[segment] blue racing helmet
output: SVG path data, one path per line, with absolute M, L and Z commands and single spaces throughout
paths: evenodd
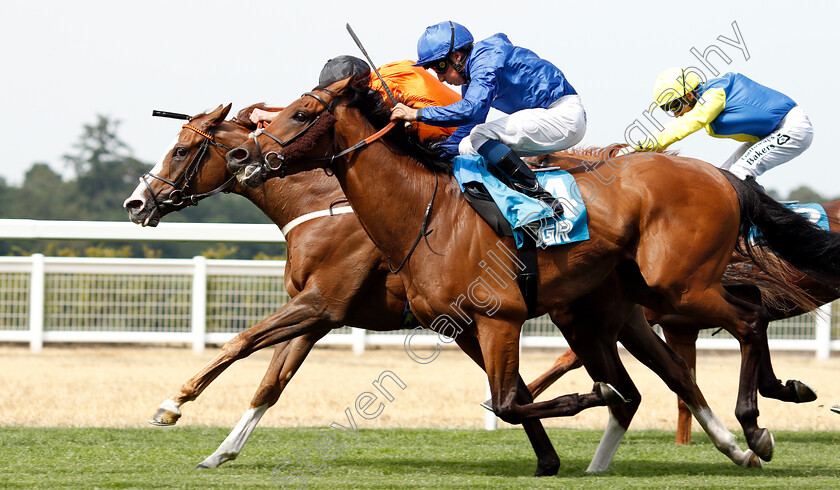
M 431 63 L 448 57 L 452 52 L 473 42 L 473 37 L 467 28 L 457 23 L 450 21 L 444 21 L 428 27 L 418 41 L 417 47 L 418 55 L 418 61 L 413 65 L 424 67 Z

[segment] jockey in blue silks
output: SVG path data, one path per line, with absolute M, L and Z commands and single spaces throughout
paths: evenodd
M 582 140 L 586 129 L 586 117 L 580 97 L 559 69 L 530 50 L 513 45 L 502 32 L 474 44 L 472 34 L 463 26 L 449 20 L 427 27 L 418 42 L 418 66 L 434 69 L 441 81 L 462 86 L 462 100 L 447 106 L 415 109 L 399 104 L 392 110 L 392 119 L 416 120 L 431 125 L 460 127 L 441 145 L 449 155 L 480 154 L 492 166 L 500 170 L 510 179 L 514 189 L 545 202 L 560 215 L 561 209 L 554 198 L 540 186 L 533 171 L 521 160 L 519 156 L 538 156 L 569 148 Z M 489 122 L 485 121 L 491 106 L 508 115 Z

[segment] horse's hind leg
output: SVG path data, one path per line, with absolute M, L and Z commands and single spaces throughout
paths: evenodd
M 536 398 L 550 386 L 566 373 L 574 369 L 581 367 L 582 363 L 572 349 L 568 349 L 558 358 L 550 369 L 528 384 L 528 388 L 533 397 Z
M 235 361 L 246 357 L 258 350 L 310 332 L 338 327 L 341 323 L 329 318 L 329 309 L 324 306 L 319 292 L 303 291 L 274 313 L 253 326 L 241 332 L 223 346 L 221 352 L 197 374 L 183 384 L 178 393 L 161 403 L 156 413 L 149 422 L 154 425 L 174 425 L 181 416 L 180 406 L 197 398 L 210 383 Z
M 607 426 L 589 466 L 586 471 L 590 473 L 596 473 L 604 471 L 608 468 L 638 407 L 641 400 L 641 395 L 636 388 L 620 360 L 614 339 L 610 341 L 593 332 L 578 336 L 569 336 L 565 330 L 564 334 L 569 341 L 572 348 L 579 356 L 592 379 L 608 383 L 617 390 L 626 399 L 626 403 L 609 406 L 609 418 Z
M 757 421 L 759 413 L 757 402 L 758 381 L 762 356 L 769 355 L 766 342 L 762 342 L 763 332 L 761 325 L 763 308 L 739 299 L 725 291 L 721 286 L 704 288 L 684 286 L 674 287 L 674 291 L 685 291 L 678 297 L 672 297 L 672 303 L 679 313 L 697 318 L 709 324 L 722 326 L 739 341 L 741 349 L 741 365 L 738 396 L 735 415 L 742 427 L 750 448 L 764 461 L 771 461 L 774 445 L 773 437 L 767 429 L 759 427 Z
M 769 345 L 767 337 L 767 332 L 769 321 L 766 311 L 762 308 L 757 329 L 764 352 L 759 362 L 758 390 L 761 395 L 767 398 L 771 398 L 786 402 L 801 403 L 813 401 L 817 398 L 816 393 L 804 382 L 797 380 L 788 380 L 784 385 L 775 375 L 769 353 Z M 761 305 L 761 293 L 757 286 L 750 284 L 736 284 L 725 286 L 726 291 L 740 300 L 753 304 Z
M 705 326 L 696 320 L 676 315 L 666 315 L 659 320 L 659 324 L 662 328 L 667 345 L 685 361 L 690 372 L 696 379 L 696 342 L 699 330 Z M 691 440 L 692 413 L 684 401 L 679 396 L 677 400 L 678 410 L 678 421 L 675 439 L 676 444 L 683 445 L 689 444 Z
M 694 414 L 717 448 L 739 466 L 761 466 L 760 459 L 750 450 L 743 452 L 735 442 L 735 436 L 725 428 L 709 407 L 694 379 L 685 361 L 665 344 L 649 327 L 641 308 L 637 308 L 619 334 L 618 339 L 638 360 L 655 372 L 684 403 L 689 411 Z
M 325 330 L 304 335 L 284 342 L 275 346 L 275 350 L 267 370 L 252 400 L 248 409 L 226 439 L 221 444 L 217 450 L 196 466 L 198 468 L 215 468 L 228 461 L 235 459 L 241 451 L 250 435 L 256 427 L 264 413 L 277 402 L 281 394 L 318 340 L 322 338 L 330 330 Z

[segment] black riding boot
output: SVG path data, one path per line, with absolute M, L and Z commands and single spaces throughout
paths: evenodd
M 552 209 L 558 218 L 562 216 L 562 206 L 559 201 L 540 185 L 535 174 L 509 147 L 495 140 L 490 140 L 483 144 L 477 151 L 491 164 L 503 172 L 510 180 L 513 189 L 530 197 L 540 200 Z

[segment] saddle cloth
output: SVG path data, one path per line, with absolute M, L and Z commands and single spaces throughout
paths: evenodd
M 551 210 L 541 202 L 511 189 L 500 181 L 488 171 L 486 161 L 480 155 L 458 156 L 453 159 L 453 173 L 464 193 L 466 183 L 481 183 L 512 229 L 518 249 L 524 245 L 524 233 L 521 228 L 530 223 L 541 222 L 538 235 L 537 246 L 541 247 L 571 243 L 589 239 L 586 209 L 580 197 L 575 180 L 568 172 L 558 169 L 535 170 L 539 183 L 557 198 L 563 206 L 563 219 L 557 220 Z

